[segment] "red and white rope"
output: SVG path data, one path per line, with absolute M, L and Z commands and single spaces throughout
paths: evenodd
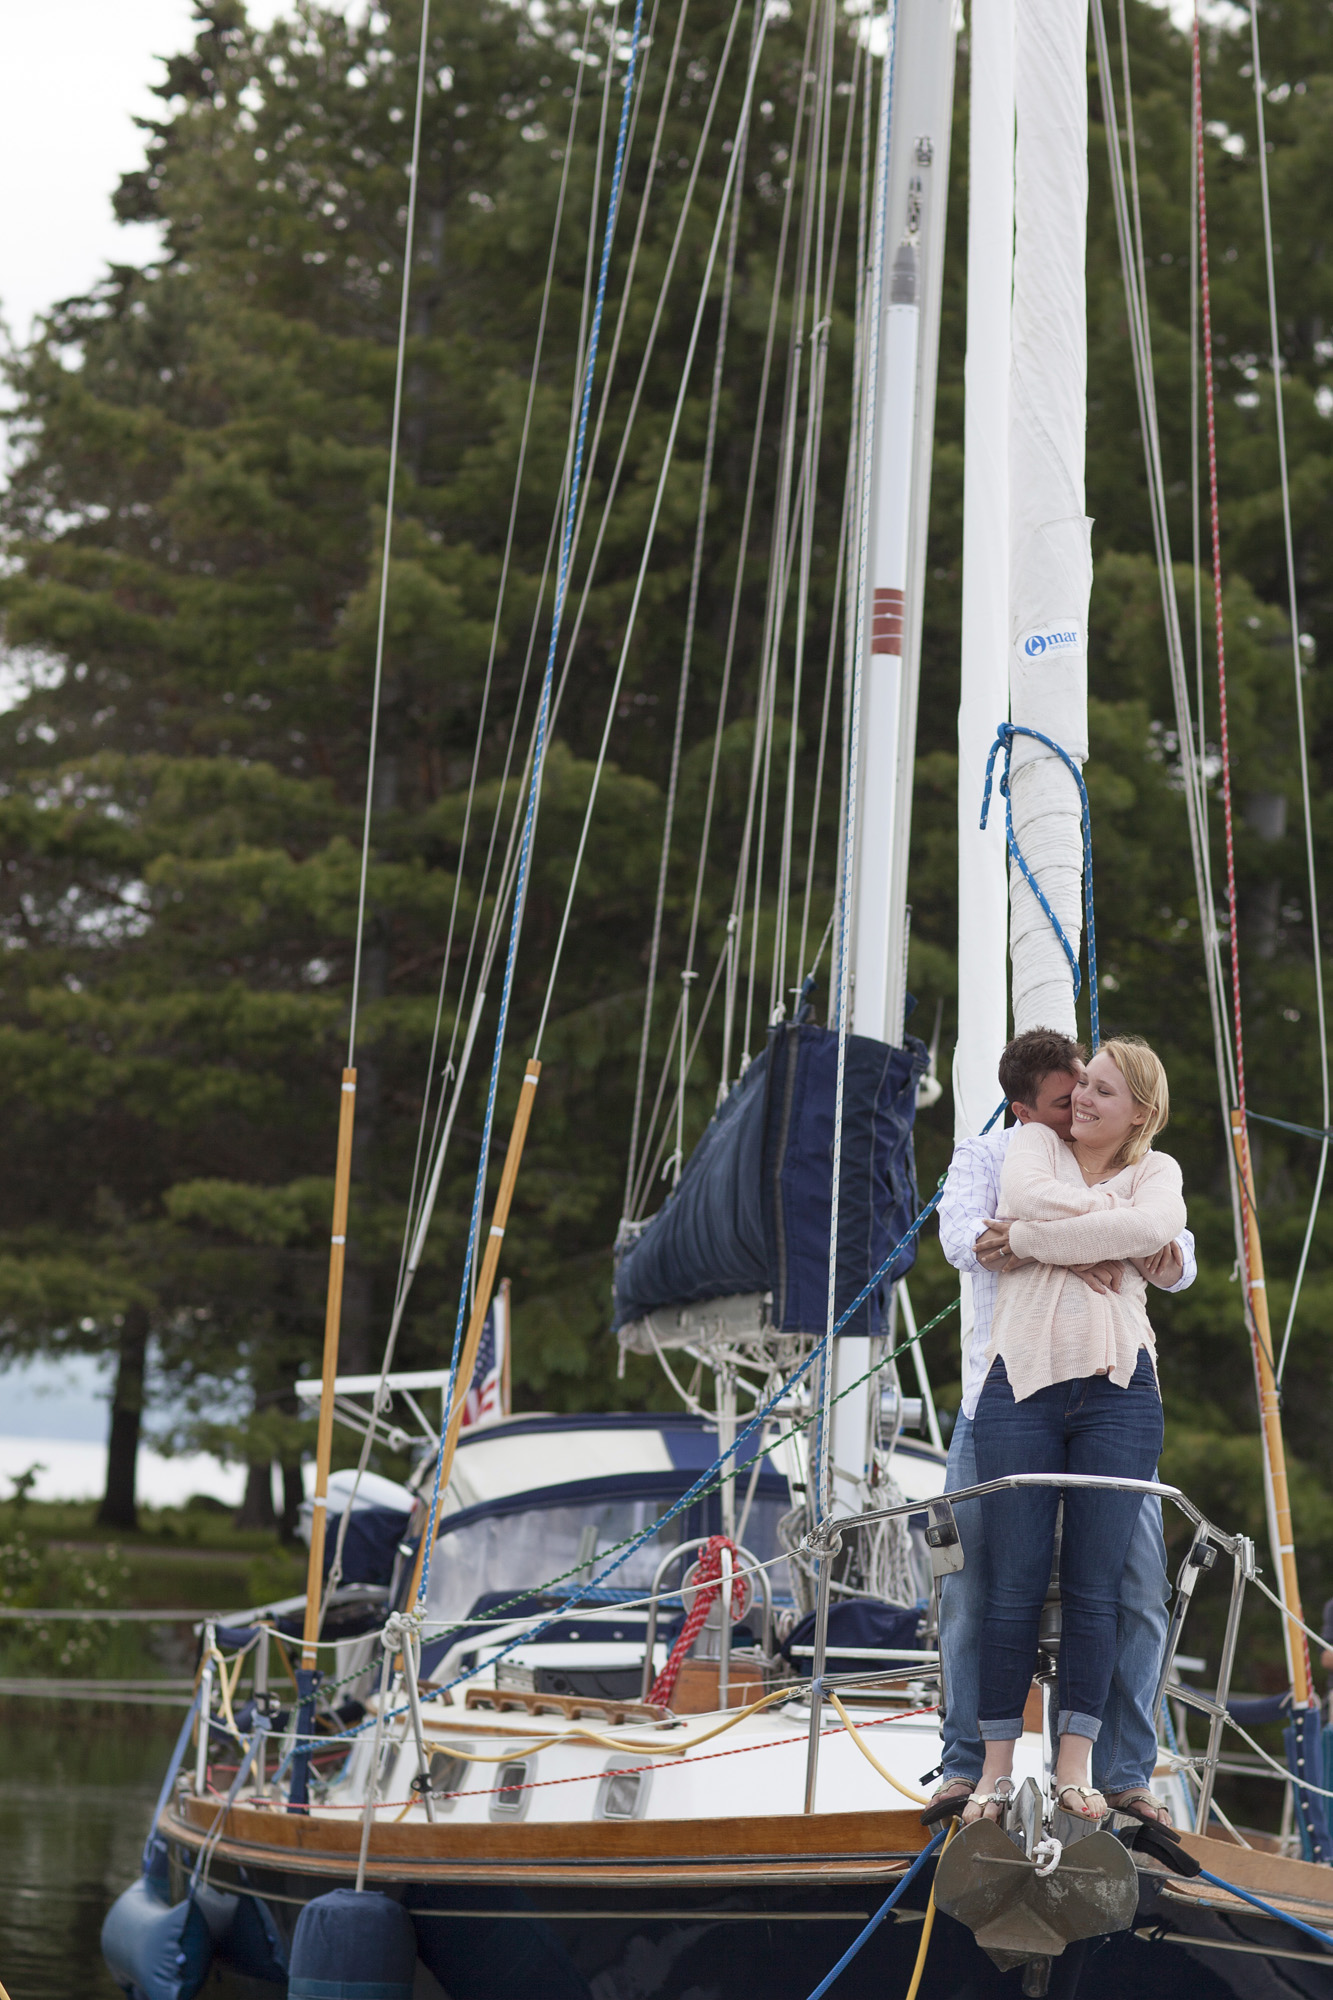
M 696 1593 L 682 1629 L 662 1670 L 654 1682 L 648 1697 L 650 1704 L 668 1706 L 681 1667 L 691 1651 L 722 1588 L 722 1552 L 729 1552 L 732 1564 L 733 1584 L 731 1611 L 733 1621 L 744 1615 L 749 1601 L 750 1587 L 734 1576 L 740 1553 L 737 1545 L 723 1534 L 711 1537 L 685 1579 L 683 1588 L 695 1587 Z
M 1197 5 L 1193 23 L 1193 88 L 1205 398 L 1214 607 L 1220 723 L 1220 739 L 1232 987 L 1233 1029 L 1238 1104 L 1245 1175 L 1249 1167 L 1238 942 L 1238 920 L 1224 632 L 1219 494 L 1215 415 L 1215 398 L 1206 199 L 1200 27 Z
M 1197 197 L 1201 314 L 1204 351 L 1204 381 L 1209 480 L 1209 501 L 1220 726 L 1220 743 L 1230 945 L 1236 1088 L 1241 1160 L 1240 1200 L 1245 1205 L 1252 1199 L 1253 1179 L 1248 1138 L 1239 956 L 1239 935 L 1225 658 L 1215 404 L 1206 195 L 1200 23 L 1196 0 L 1193 22 L 1193 115 Z M 1240 1245 L 1244 1267 L 1246 1322 L 1259 1376 L 1260 1338 L 1252 1303 L 1254 1281 L 1248 1231 L 1241 1216 Z M 1311 1685 L 1309 1646 L 1303 1631 L 1292 1638 L 1305 1654 L 1306 1685 Z

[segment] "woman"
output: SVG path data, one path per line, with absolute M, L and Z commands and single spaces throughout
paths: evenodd
M 1001 1276 L 990 1347 L 991 1367 L 977 1410 L 974 1432 L 979 1479 L 987 1481 L 1018 1472 L 1065 1472 L 1153 1479 L 1162 1441 L 1162 1413 L 1142 1274 L 1125 1260 L 1117 1290 L 1093 1290 L 1069 1266 L 1149 1257 L 1179 1234 L 1186 1222 L 1178 1163 L 1151 1149 L 1169 1114 L 1168 1081 L 1159 1059 L 1141 1039 L 1119 1038 L 1102 1045 L 1073 1094 L 1073 1133 L 1068 1145 L 1043 1125 L 1026 1124 L 1011 1142 L 1000 1183 L 1010 1251 L 1024 1262 Z M 1056 1801 L 1074 1815 L 1099 1822 L 1107 1813 L 1106 1800 L 1089 1784 L 1090 1762 L 1114 1666 L 1120 1578 L 1142 1495 L 1073 1487 L 1066 1491 L 1060 1569 L 1062 1612 Z M 978 1712 L 986 1756 L 980 1785 L 964 1812 L 964 1821 L 1000 1816 L 1012 1789 L 1013 1752 L 1037 1658 L 1038 1624 L 1051 1570 L 1059 1489 L 1025 1488 L 987 1495 L 981 1503 L 991 1566 Z

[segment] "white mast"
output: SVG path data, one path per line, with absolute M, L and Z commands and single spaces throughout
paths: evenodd
M 955 1140 L 978 1135 L 998 1102 L 997 1064 L 1006 1039 L 1008 908 L 1004 812 L 992 809 L 984 833 L 979 824 L 986 761 L 999 723 L 1009 716 L 1009 390 L 1014 218 L 1014 0 L 973 0 L 970 22 L 970 123 L 961 670 L 958 724 L 958 1035 L 953 1066 Z M 962 1343 L 966 1355 L 973 1329 L 971 1282 L 967 1273 L 960 1274 Z
M 998 725 L 1009 716 L 1009 391 L 1014 219 L 1014 0 L 974 0 L 970 23 L 970 127 L 961 669 L 958 726 L 958 1038 L 953 1067 L 956 1140 L 978 1134 L 998 1102 L 997 1062 L 1007 1037 L 1007 904 L 1004 811 L 992 810 L 984 834 L 979 825 L 986 761 Z M 970 1291 L 965 1284 L 965 1318 L 970 1322 Z
M 851 1015 L 854 1031 L 897 1045 L 904 1030 L 907 869 L 920 663 L 922 604 L 933 447 L 934 412 L 951 129 L 955 39 L 953 0 L 898 0 L 891 115 L 878 380 L 867 388 L 874 405 L 867 584 L 863 596 L 865 661 L 860 728 L 859 816 L 850 957 L 854 981 Z
M 1087 109 L 1086 0 L 1015 0 L 1014 66 L 1016 119 L 1014 268 L 1010 386 L 1010 665 L 1012 720 L 1044 731 L 1081 765 L 1087 754 L 1087 625 L 1091 578 L 1090 529 L 1085 510 Z M 1059 760 L 1041 745 L 1020 737 L 1014 743 L 1012 793 L 1015 837 L 1076 952 L 1081 936 L 1082 855 L 1078 790 Z M 1039 1026 L 1075 1032 L 1071 970 L 1052 927 L 1016 868 L 1010 879 L 1015 1032 Z
M 863 658 L 858 817 L 849 955 L 853 980 L 850 1025 L 857 1033 L 899 1045 L 904 1031 L 907 861 L 920 656 L 921 622 L 951 127 L 955 37 L 954 0 L 898 0 L 892 70 L 883 83 L 892 93 L 884 241 L 875 247 L 884 276 L 876 380 L 867 384 L 866 406 L 873 409 L 866 574 L 861 596 Z M 872 1445 L 871 1390 L 865 1385 L 834 1405 L 829 1429 L 834 1511 L 860 1512 Z M 870 1365 L 869 1340 L 844 1336 L 835 1343 L 831 1393 L 862 1376 Z

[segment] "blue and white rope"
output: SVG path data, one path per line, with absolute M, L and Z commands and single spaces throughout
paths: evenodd
M 981 831 L 986 829 L 991 798 L 994 766 L 1001 747 L 1004 751 L 1004 768 L 998 785 L 1006 804 L 1006 836 L 1008 847 L 1030 889 L 1053 928 L 1071 969 L 1074 999 L 1079 999 L 1082 983 L 1078 955 L 1025 858 L 1014 833 L 1010 787 L 1010 771 L 1013 739 L 1021 734 L 1042 744 L 1057 756 L 1072 775 L 1080 795 L 1086 937 L 1087 941 L 1091 1048 L 1095 1051 L 1100 1045 L 1099 1001 L 1096 950 L 1090 808 L 1086 786 L 1079 766 L 1066 750 L 1043 732 L 1022 724 L 1001 723 L 987 760 L 980 823 Z
M 528 795 L 514 889 L 514 897 L 500 1005 L 456 1323 L 428 1523 L 436 1521 L 445 1438 L 456 1394 L 456 1382 L 479 1232 L 501 1062 L 503 1054 L 545 756 L 556 658 L 567 591 L 584 464 L 587 430 L 614 235 L 620 203 L 628 129 L 636 77 L 644 0 L 636 0 L 601 258 L 563 530 L 550 637 L 541 690 Z M 433 1537 L 428 1537 L 417 1602 L 424 1606 L 428 1586 Z

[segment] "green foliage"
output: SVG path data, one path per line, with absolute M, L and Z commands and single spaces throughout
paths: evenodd
M 136 1637 L 121 1626 L 97 1621 L 42 1621 L 41 1609 L 53 1606 L 69 1609 L 111 1610 L 123 1606 L 131 1573 L 114 1546 L 94 1555 L 32 1542 L 21 1529 L 0 1526 L 0 1606 L 9 1611 L 32 1609 L 32 1619 L 0 1622 L 0 1674 L 33 1677 L 46 1674 L 70 1678 L 114 1677 L 125 1671 L 124 1658 L 138 1656 Z

